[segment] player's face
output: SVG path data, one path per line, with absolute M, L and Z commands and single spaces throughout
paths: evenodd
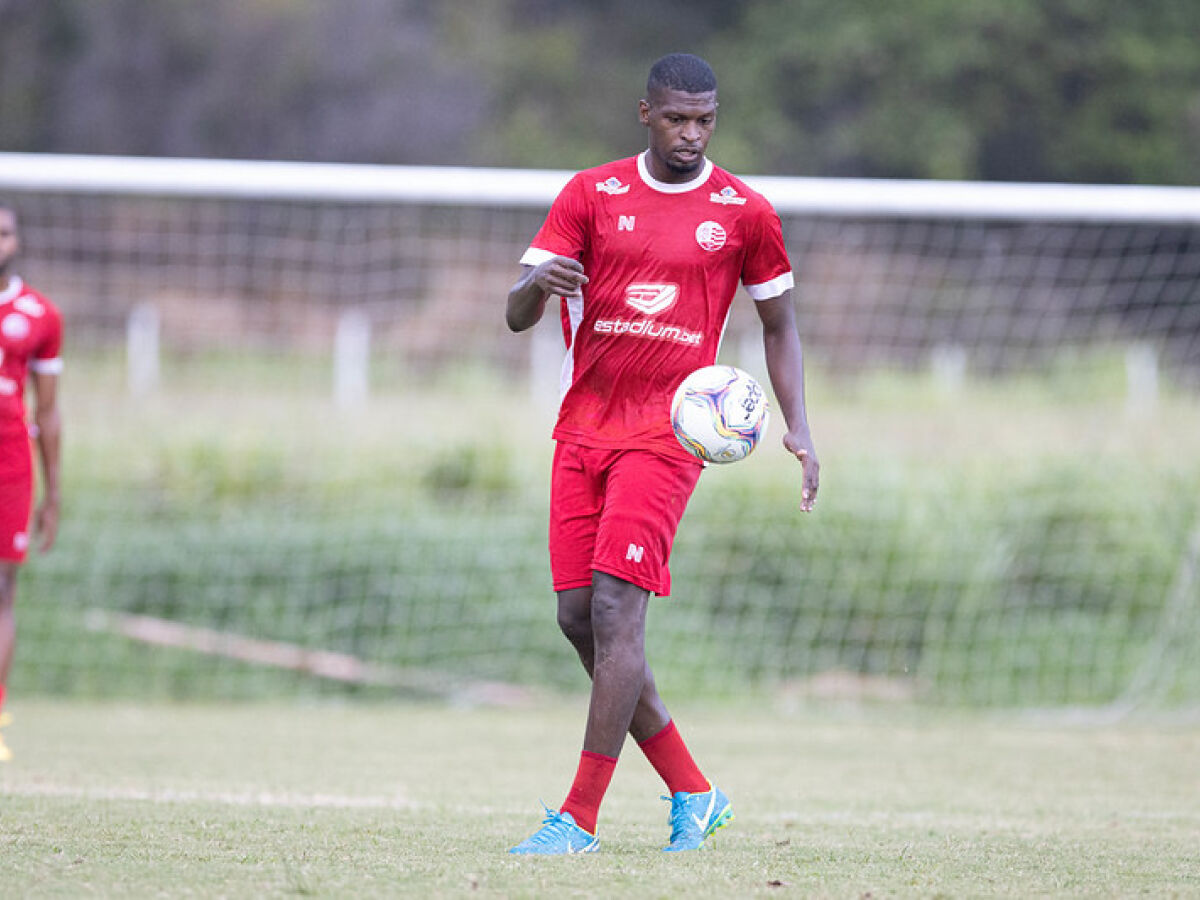
M 639 103 L 640 120 L 649 130 L 649 168 L 654 178 L 670 183 L 686 182 L 697 175 L 704 163 L 704 155 L 716 123 L 717 101 L 715 91 L 695 94 L 669 89 L 661 89 Z
M 4 274 L 19 249 L 16 216 L 11 210 L 0 208 L 0 274 Z

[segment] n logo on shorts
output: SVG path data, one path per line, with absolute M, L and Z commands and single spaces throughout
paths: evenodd
M 630 542 L 627 549 L 626 558 L 627 561 L 631 560 L 640 563 L 642 560 L 644 552 L 644 547 Z

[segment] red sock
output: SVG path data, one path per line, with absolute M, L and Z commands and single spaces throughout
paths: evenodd
M 693 793 L 710 791 L 711 786 L 696 764 L 672 720 L 659 732 L 639 744 L 646 757 L 665 782 L 671 795 L 680 792 Z
M 570 813 L 578 826 L 591 834 L 595 834 L 598 815 L 600 805 L 614 772 L 618 759 L 587 751 L 582 751 L 579 766 L 572 786 L 560 811 Z

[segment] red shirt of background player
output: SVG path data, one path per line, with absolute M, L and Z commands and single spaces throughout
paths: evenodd
M 57 374 L 63 368 L 60 356 L 62 333 L 61 313 L 50 301 L 27 285 L 18 277 L 12 276 L 6 289 L 0 292 L 0 448 L 18 439 L 28 441 L 28 431 L 24 399 L 27 373 L 31 371 Z M 0 463 L 0 480 L 4 470 Z

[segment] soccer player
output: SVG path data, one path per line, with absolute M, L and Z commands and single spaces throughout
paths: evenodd
M 17 571 L 27 552 L 34 490 L 31 437 L 37 441 L 43 477 L 42 496 L 34 521 L 41 551 L 50 550 L 57 532 L 60 498 L 59 463 L 61 424 L 57 396 L 62 328 L 59 310 L 9 270 L 19 248 L 18 221 L 15 209 L 0 199 L 0 728 L 12 721 L 2 708 L 15 645 L 15 603 Z M 32 427 L 27 423 L 24 399 L 27 373 L 31 373 L 35 403 Z M 0 736 L 0 762 L 13 758 L 11 752 Z
M 744 285 L 761 319 L 768 373 L 788 428 L 782 443 L 802 463 L 801 510 L 811 511 L 818 491 L 819 468 L 805 409 L 803 360 L 791 296 L 793 277 L 777 215 L 767 200 L 705 157 L 717 116 L 716 78 L 706 61 L 690 54 L 671 54 L 654 63 L 638 110 L 648 132 L 648 148 L 641 154 L 580 172 L 564 187 L 521 261 L 522 273 L 508 294 L 506 317 L 510 329 L 520 332 L 540 321 L 550 296 L 558 295 L 567 350 L 552 472 L 549 547 L 559 625 L 593 681 L 582 751 L 573 784 L 559 810 L 548 809 L 541 829 L 509 851 L 526 855 L 594 852 L 599 809 L 628 732 L 667 785 L 671 800 L 669 851 L 696 850 L 733 816 L 729 800 L 700 770 L 657 691 L 643 648 L 648 597 L 670 593 L 668 559 L 678 524 L 703 466 L 680 447 L 669 422 L 669 406 L 674 390 L 687 373 L 714 362 L 739 281 Z

